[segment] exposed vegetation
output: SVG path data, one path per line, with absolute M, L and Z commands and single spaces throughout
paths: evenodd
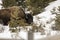
M 52 12 L 52 14 L 56 14 L 55 25 L 53 28 L 55 30 L 60 30 L 60 6 L 58 6 L 58 8 L 55 7 Z M 59 11 L 56 11 L 57 10 Z

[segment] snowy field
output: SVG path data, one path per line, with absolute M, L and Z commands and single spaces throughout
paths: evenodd
M 38 23 L 36 24 L 39 25 L 39 22 L 40 22 L 47 27 L 44 27 L 45 31 L 45 35 L 40 35 L 40 33 L 34 33 L 34 39 L 38 39 L 43 38 L 48 36 L 52 36 L 55 35 L 60 34 L 60 31 L 53 31 L 51 28 L 51 27 L 54 23 L 54 21 L 53 21 L 51 22 L 51 20 L 52 18 L 52 20 L 54 19 L 56 15 L 54 14 L 53 16 L 52 13 L 50 11 L 55 7 L 60 6 L 60 0 L 55 1 L 50 3 L 49 4 L 45 9 L 45 11 L 40 14 L 39 14 L 35 16 L 34 17 L 34 23 Z M 7 26 L 0 25 L 2 29 L 2 26 L 4 27 L 4 32 L 0 33 L 0 38 L 6 38 L 4 39 L 8 38 L 12 38 L 11 35 L 13 33 L 10 33 L 9 28 L 9 26 Z M 27 32 L 21 31 L 19 34 L 20 37 L 24 39 L 27 39 Z M 40 21 L 38 21 L 36 17 L 40 17 L 42 19 L 39 19 Z M 47 23 L 47 21 L 52 23 L 47 24 L 46 21 Z M 0 4 L 1 4 L 2 3 L 1 0 L 0 0 Z M 2 7 L 1 5 L 0 5 L 0 10 Z M 59 32 L 58 34 L 57 32 L 58 32 Z M 18 38 L 19 38 L 19 37 L 18 36 Z

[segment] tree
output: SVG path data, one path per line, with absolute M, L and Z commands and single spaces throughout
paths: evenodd
M 15 6 L 22 6 L 23 8 L 27 7 L 25 5 L 25 3 L 24 1 L 26 0 L 2 0 L 2 6 L 5 8 Z
M 14 0 L 2 0 L 2 6 L 5 8 L 9 7 L 14 6 L 16 5 L 16 1 Z
M 43 11 L 46 6 L 49 5 L 50 1 L 51 2 L 56 0 L 26 0 L 26 4 L 29 11 L 30 9 L 33 13 L 33 15 L 39 14 L 39 13 Z
M 25 3 L 24 4 L 25 0 L 16 0 L 17 4 L 17 6 L 21 6 L 24 7 Z

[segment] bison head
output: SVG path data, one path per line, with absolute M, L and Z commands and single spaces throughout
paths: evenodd
M 25 14 L 25 18 L 27 23 L 30 24 L 33 22 L 33 16 L 30 14 Z

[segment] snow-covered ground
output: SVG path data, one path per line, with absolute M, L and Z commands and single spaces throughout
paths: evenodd
M 35 40 L 36 39 L 42 38 L 47 36 L 51 36 L 55 35 L 60 34 L 60 32 L 58 31 L 53 31 L 51 28 L 55 21 L 52 20 L 54 20 L 56 15 L 54 14 L 53 16 L 52 13 L 50 11 L 54 8 L 60 6 L 60 0 L 56 0 L 58 1 L 51 2 L 45 9 L 45 11 L 40 14 L 39 14 L 35 16 L 34 17 L 34 22 L 38 25 L 40 24 L 38 23 L 41 21 L 43 23 L 44 26 L 45 24 L 44 30 L 45 28 L 45 35 L 40 35 L 39 33 L 35 33 L 34 36 Z M 40 17 L 42 19 L 38 19 L 40 20 L 40 21 L 39 21 L 38 21 L 36 17 Z M 50 23 L 46 23 L 46 22 L 50 22 Z M 52 21 L 53 22 L 51 22 L 51 21 Z M 58 32 L 59 32 L 59 33 L 58 34 Z M 38 37 L 37 38 L 37 36 L 38 36 Z
M 54 31 L 51 28 L 54 23 L 54 21 L 50 21 L 54 19 L 56 15 L 54 14 L 53 16 L 52 13 L 50 12 L 53 8 L 56 7 L 60 5 L 60 0 L 57 0 L 57 1 L 52 2 L 45 8 L 45 11 L 40 14 L 38 14 L 38 15 L 34 16 L 34 23 L 37 23 L 38 26 L 40 24 L 40 21 L 43 25 L 45 25 L 44 29 L 45 29 L 45 35 L 40 35 L 40 33 L 34 33 L 34 39 L 39 39 L 47 36 L 52 36 L 58 34 L 57 31 Z M 11 37 L 11 33 L 10 33 L 8 26 L 4 26 L 4 32 L 0 33 L 0 38 L 13 38 Z M 22 31 L 19 34 L 21 36 L 21 38 L 23 38 L 23 39 L 27 39 L 27 32 Z M 40 19 L 39 20 L 37 20 L 37 17 L 40 17 Z M 0 10 L 2 6 L 0 5 Z M 0 0 L 0 3 L 1 3 L 1 0 Z M 47 22 L 49 22 L 48 24 Z M 41 20 L 39 21 L 39 20 Z M 0 25 L 1 26 L 1 25 Z M 2 25 L 3 26 L 3 25 Z

